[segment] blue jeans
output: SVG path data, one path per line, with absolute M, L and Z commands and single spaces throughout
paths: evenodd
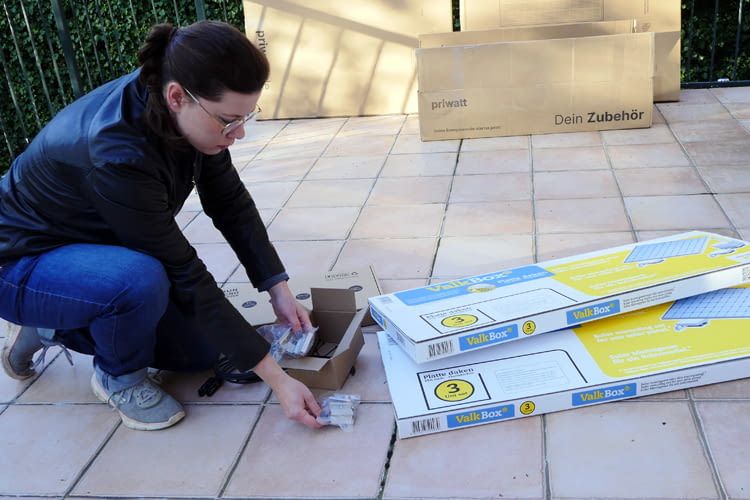
M 169 298 L 170 284 L 164 268 L 157 259 L 123 247 L 91 244 L 70 244 L 41 254 L 23 257 L 0 267 L 0 317 L 17 324 L 55 330 L 55 340 L 77 352 L 93 355 L 95 366 L 115 377 L 151 367 L 178 371 L 201 370 L 212 367 L 219 355 L 204 332 L 200 332 Z

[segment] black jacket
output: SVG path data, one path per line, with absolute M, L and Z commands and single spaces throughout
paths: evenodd
M 232 165 L 228 151 L 212 156 L 203 155 L 191 147 L 184 150 L 168 150 L 159 139 L 148 133 L 142 118 L 148 93 L 139 83 L 137 71 L 101 86 L 60 111 L 15 161 L 0 182 L 0 263 L 7 263 L 25 255 L 40 253 L 69 243 L 82 242 L 125 246 L 152 256 L 161 261 L 171 281 L 171 296 L 181 310 L 241 369 L 251 368 L 268 352 L 268 344 L 226 299 L 213 278 L 181 232 L 174 219 L 195 184 L 205 211 L 233 248 L 255 286 L 264 289 L 286 278 L 283 266 L 272 245 L 253 201 Z

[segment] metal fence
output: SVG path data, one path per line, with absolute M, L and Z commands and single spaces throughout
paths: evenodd
M 0 128 L 3 143 L 0 147 L 0 172 L 4 171 L 34 136 L 56 112 L 77 97 L 105 82 L 135 69 L 137 50 L 152 24 L 166 21 L 182 26 L 204 18 L 225 20 L 245 31 L 241 0 L 65 0 L 1 0 L 0 35 Z M 682 56 L 682 87 L 692 88 L 717 86 L 750 85 L 750 27 L 745 20 L 750 0 L 683 0 Z M 456 8 L 459 0 L 452 0 Z

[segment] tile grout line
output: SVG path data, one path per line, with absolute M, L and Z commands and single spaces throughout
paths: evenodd
M 599 136 L 602 143 L 602 148 L 603 150 L 613 178 L 617 187 L 619 194 L 619 199 L 630 228 L 630 232 L 634 242 L 638 242 L 639 240 L 636 229 L 625 201 L 625 197 L 614 167 L 614 162 L 613 162 L 609 152 L 609 145 L 601 131 L 599 131 Z
M 718 489 L 719 497 L 723 500 L 729 498 L 727 491 L 720 474 L 708 441 L 703 424 L 702 420 L 696 406 L 696 402 L 693 396 L 691 389 L 687 389 L 688 397 L 688 405 L 704 455 L 708 463 L 714 485 Z
M 386 453 L 386 459 L 383 466 L 378 492 L 375 498 L 378 500 L 382 500 L 385 494 L 385 488 L 390 468 L 391 462 L 395 449 L 395 445 L 397 441 L 397 426 L 394 418 L 393 425 L 393 430 L 392 432 L 388 450 Z
M 115 414 L 117 419 L 116 423 L 104 438 L 85 465 L 81 469 L 63 495 L 63 497 L 67 497 L 79 483 L 86 473 L 92 466 L 103 450 L 110 441 L 118 429 L 123 426 L 122 421 L 117 414 Z M 108 404 L 106 408 L 110 408 Z M 113 407 L 112 410 L 116 411 Z
M 549 458 L 547 453 L 548 449 L 548 430 L 547 415 L 542 413 L 541 417 L 542 443 L 541 442 L 542 450 L 541 448 L 542 458 L 543 498 L 546 500 L 552 499 Z
M 539 251 L 538 233 L 535 184 L 534 179 L 535 175 L 534 162 L 534 149 L 532 137 L 530 134 L 527 139 L 528 153 L 528 157 L 527 155 L 530 175 L 530 192 L 531 214 L 531 223 L 532 251 L 531 255 L 533 263 L 538 263 Z

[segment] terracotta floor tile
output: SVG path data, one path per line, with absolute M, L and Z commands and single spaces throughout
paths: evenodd
M 322 155 L 332 138 L 325 138 L 320 140 L 308 142 L 307 144 L 301 144 L 297 143 L 292 140 L 288 142 L 271 142 L 260 152 L 255 157 L 255 159 L 282 159 L 305 158 L 317 158 Z
M 460 144 L 460 140 L 428 141 L 422 141 L 418 135 L 406 135 L 402 134 L 398 136 L 391 152 L 393 154 L 433 153 L 444 152 L 457 152 Z
M 315 180 L 303 181 L 287 202 L 286 207 L 328 207 L 359 206 L 363 205 L 369 194 L 374 182 L 374 179 L 347 179 L 345 180 Z
M 305 138 L 325 136 L 334 136 L 349 118 L 313 118 L 311 119 L 303 119 L 291 120 L 276 136 L 276 138 Z
M 313 240 L 334 239 L 341 240 L 346 238 L 360 211 L 359 207 L 345 207 L 325 208 L 314 207 L 310 208 L 286 208 L 280 211 L 267 230 L 272 240 Z
M 74 495 L 98 496 L 136 495 L 167 496 L 212 496 L 217 495 L 225 477 L 258 415 L 259 406 L 186 406 L 186 418 L 176 426 L 157 432 L 132 431 L 121 425 L 72 491 Z
M 367 136 L 374 135 L 394 135 L 399 133 L 406 119 L 406 115 L 387 115 L 383 116 L 355 117 L 350 117 L 344 125 L 343 125 L 336 136 L 343 137 L 363 135 Z
M 534 172 L 534 196 L 536 200 L 547 199 L 599 198 L 620 196 L 620 192 L 611 170 L 603 170 L 589 171 L 584 170 L 580 171 L 554 172 Z
M 536 209 L 537 233 L 564 233 L 615 232 L 631 230 L 621 198 L 603 198 L 601 199 L 544 200 L 535 201 Z
M 162 380 L 161 387 L 179 401 L 183 403 L 263 403 L 270 393 L 270 387 L 262 382 L 247 384 L 237 384 L 226 382 L 211 396 L 199 396 L 198 390 L 215 372 L 210 371 L 192 372 L 187 373 L 163 371 L 160 375 Z M 188 412 L 192 411 L 192 407 L 188 407 Z
M 249 145 L 241 149 L 235 148 L 231 151 L 231 160 L 236 169 L 240 171 L 246 167 L 250 161 L 252 161 L 265 146 L 265 142 L 253 145 Z
M 324 157 L 362 155 L 387 155 L 391 150 L 397 135 L 370 135 L 342 136 L 340 135 L 332 140 L 323 154 Z
M 410 238 L 406 239 L 375 239 L 349 240 L 345 245 L 333 269 L 337 270 L 356 269 L 365 266 L 372 265 L 378 279 L 401 279 L 424 278 L 428 277 L 431 271 L 437 240 L 436 238 Z
M 737 87 L 733 88 L 718 88 L 709 90 L 722 103 L 750 103 L 750 88 L 746 87 Z
M 315 162 L 315 158 L 288 158 L 290 159 L 266 160 L 256 160 L 249 162 L 239 175 L 244 183 L 270 182 L 275 181 L 295 181 L 302 180 Z
M 15 399 L 29 387 L 33 383 L 35 379 L 28 379 L 23 381 L 19 381 L 6 376 L 4 372 L 0 372 L 0 404 L 12 402 Z
M 585 148 L 559 148 L 537 149 L 533 149 L 533 170 L 536 172 L 541 171 L 578 170 L 609 169 L 609 164 L 603 147 L 587 147 Z
M 747 165 L 750 157 L 750 141 L 744 140 L 743 141 L 723 142 L 719 143 L 713 142 L 690 143 L 685 146 L 686 150 L 697 166 L 730 165 Z
M 690 196 L 662 196 L 640 197 L 625 197 L 624 201 L 631 218 L 635 230 L 692 229 L 702 229 L 722 227 L 728 227 L 729 223 L 716 202 L 711 195 L 692 195 Z
M 372 178 L 377 177 L 387 157 L 381 154 L 380 156 L 355 156 L 325 157 L 319 158 L 305 178 L 309 180 L 334 179 L 365 178 Z
M 465 139 L 462 141 L 460 150 L 461 152 L 480 151 L 494 151 L 510 149 L 529 149 L 529 136 L 511 136 L 507 137 L 497 137 L 485 138 Z
M 179 228 L 183 230 L 188 226 L 199 213 L 200 212 L 194 211 L 182 211 L 175 216 L 175 220 Z
M 634 243 L 634 238 L 631 232 L 604 232 L 601 233 L 544 234 L 539 234 L 536 239 L 537 257 L 538 262 L 566 257 L 598 250 Z
M 186 200 L 180 212 L 198 212 L 203 209 L 197 192 L 193 190 Z
M 694 399 L 743 399 L 750 400 L 750 379 L 744 379 L 731 381 L 699 387 L 691 389 Z
M 312 430 L 285 419 L 279 405 L 269 405 L 264 411 L 224 493 L 224 497 L 307 497 L 311 495 L 326 497 L 350 498 L 375 497 L 378 493 L 393 425 L 393 416 L 391 406 L 387 404 L 360 404 L 352 433 L 347 433 L 335 427 L 329 427 L 319 430 Z M 294 480 L 290 480 L 290 471 L 304 471 L 304 474 L 293 475 Z M 309 450 L 303 454 L 299 450 Z
M 500 236 L 450 237 L 441 238 L 432 275 L 436 277 L 462 277 L 491 272 L 518 266 L 529 264 L 533 261 L 532 236 L 528 235 L 507 234 Z
M 431 176 L 429 177 L 404 177 L 382 178 L 378 179 L 367 201 L 367 205 L 393 205 L 414 204 L 447 203 L 451 184 L 453 180 L 453 176 Z
M 407 116 L 405 121 L 400 132 L 401 135 L 408 134 L 420 134 L 419 125 L 419 120 L 417 114 L 413 114 Z
M 422 154 L 414 154 L 392 155 L 388 156 L 382 171 L 379 177 L 401 177 L 453 175 L 456 165 L 457 153 L 424 153 Z
M 427 280 L 423 279 L 378 279 L 382 294 L 388 294 L 413 288 L 418 288 L 428 285 Z
M 206 244 L 195 244 L 193 245 L 199 257 L 204 263 L 209 271 L 213 276 L 217 283 L 221 283 L 227 280 L 240 263 L 238 258 L 228 243 L 208 243 Z
M 681 89 L 679 102 L 682 104 L 704 104 L 717 103 L 718 101 L 709 89 Z
M 183 231 L 184 236 L 192 243 L 227 243 L 224 237 L 221 233 L 213 224 L 212 220 L 204 212 L 200 212 Z
M 512 200 L 526 200 L 531 198 L 531 176 L 527 173 L 509 173 L 507 174 L 470 175 L 455 176 L 449 200 L 450 203 L 466 203 L 489 202 Z
M 748 212 L 748 203 L 750 203 L 750 193 L 741 193 L 739 194 L 721 194 L 716 196 L 716 198 L 730 219 L 736 227 L 746 227 L 750 226 L 750 212 Z
M 467 236 L 494 235 L 508 233 L 532 233 L 532 205 L 530 200 L 520 201 L 488 202 L 484 203 L 452 203 L 448 205 L 443 230 L 443 236 Z
M 713 482 L 710 467 L 706 460 L 687 402 L 634 403 L 611 403 L 547 415 L 547 450 L 551 495 L 557 498 L 718 498 Z
M 747 473 L 750 462 L 750 452 L 747 445 L 747 438 L 750 434 L 750 422 L 747 418 L 747 413 L 750 409 L 750 402 L 698 402 L 696 406 L 703 425 L 711 454 L 717 466 L 719 475 L 729 498 L 750 498 L 750 474 Z
M 70 350 L 74 364 L 72 368 L 62 353 L 54 357 L 58 352 L 58 348 L 53 348 L 48 354 L 47 361 L 49 365 L 38 379 L 18 398 L 18 402 L 25 403 L 100 403 L 90 388 L 90 382 L 93 371 L 92 357 L 75 352 Z
M 363 208 L 361 214 L 354 227 L 351 234 L 351 238 L 385 238 L 430 237 L 439 235 L 445 208 L 444 204 L 424 204 L 422 205 L 374 206 L 368 205 Z
M 740 120 L 741 125 L 747 130 L 750 131 L 750 119 L 746 119 L 748 120 Z
M 273 243 L 282 261 L 287 272 L 292 276 L 302 274 L 323 274 L 328 272 L 339 253 L 344 242 L 343 240 L 327 240 L 323 241 L 277 241 Z M 227 282 L 242 283 L 248 283 L 249 279 L 244 267 L 240 266 L 229 278 Z
M 545 498 L 545 480 L 543 471 L 542 428 L 540 417 L 532 417 L 425 436 L 396 441 L 383 495 L 383 499 L 423 498 Z
M 601 131 L 601 133 L 605 143 L 609 145 L 628 145 L 642 144 L 675 143 L 675 138 L 669 128 L 664 124 L 654 124 L 651 128 L 638 129 Z
M 721 166 L 699 167 L 698 171 L 713 193 L 733 193 L 750 192 L 750 166 L 747 165 L 743 166 L 738 165 L 734 166 Z
M 260 208 L 262 209 L 258 209 L 260 217 L 264 223 L 265 227 L 267 228 L 275 217 L 279 210 L 275 208 L 270 209 L 266 209 Z
M 536 135 L 531 135 L 531 143 L 533 148 L 552 148 L 575 147 L 600 146 L 602 142 L 599 132 L 570 132 L 568 133 L 563 133 Z
M 293 181 L 289 182 L 276 182 L 254 183 L 246 184 L 248 190 L 255 203 L 258 208 L 282 208 L 294 191 L 298 188 L 299 182 Z
M 677 138 L 683 143 L 698 142 L 724 142 L 750 140 L 750 134 L 735 120 L 703 120 L 698 122 L 679 122 L 671 125 L 672 130 Z
M 698 104 L 668 103 L 662 103 L 657 106 L 667 122 L 673 125 L 678 122 L 691 121 L 699 121 L 721 119 L 731 119 L 731 116 L 721 103 Z
M 13 405 L 0 415 L 0 494 L 13 495 L 53 495 L 60 497 L 69 489 L 111 431 L 120 420 L 116 413 L 104 405 L 41 405 L 21 406 Z
M 635 168 L 692 166 L 689 160 L 682 150 L 679 144 L 653 144 L 649 145 L 639 145 L 609 146 L 608 151 L 613 168 Z
M 615 170 L 615 175 L 621 191 L 624 196 L 655 195 L 697 194 L 706 193 L 707 189 L 694 167 L 664 167 L 652 169 L 647 168 L 621 169 Z
M 460 152 L 456 175 L 483 174 L 521 172 L 529 172 L 530 166 L 530 155 L 529 150 L 525 149 L 509 150 L 498 151 L 486 151 Z
M 661 113 L 658 108 L 656 104 L 654 104 L 652 108 L 652 124 L 666 124 L 666 121 Z
M 750 103 L 725 103 L 724 105 L 732 115 L 736 119 L 741 120 L 745 120 L 750 119 Z
M 750 240 L 750 226 L 747 227 L 738 229 L 741 238 L 745 240 Z
M 372 334 L 364 334 L 365 344 L 359 354 L 355 363 L 355 372 L 349 376 L 340 392 L 360 395 L 362 402 L 391 402 L 390 395 L 381 358 L 376 335 Z M 318 393 L 323 396 L 328 395 L 330 391 Z

